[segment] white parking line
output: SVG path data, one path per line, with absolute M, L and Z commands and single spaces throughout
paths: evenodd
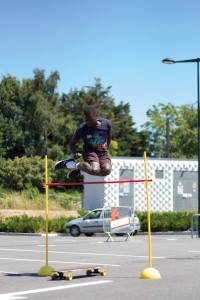
M 76 243 L 80 241 L 76 239 L 77 240 L 73 239 L 67 239 L 65 240 L 61 239 L 57 239 L 53 241 L 56 242 L 63 242 L 61 243 L 65 242 L 63 243 L 70 242 L 75 242 Z
M 48 262 L 51 263 L 64 264 L 62 265 L 67 264 L 84 265 L 100 265 L 114 267 L 120 267 L 121 265 L 114 264 L 110 264 L 95 262 L 88 262 L 84 263 L 80 262 L 76 262 L 70 261 L 71 262 L 63 261 L 52 261 L 52 260 Z M 9 258 L 0 258 L 0 260 L 6 260 L 15 261 L 19 261 L 36 262 L 40 262 L 44 263 L 46 261 L 44 260 L 28 259 Z
M 19 292 L 14 292 L 10 293 L 0 294 L 0 299 L 2 300 L 6 300 L 23 299 L 28 297 L 22 297 L 24 296 L 32 294 L 47 292 L 58 290 L 70 289 L 73 288 L 89 286 L 94 285 L 96 285 L 110 283 L 113 281 L 106 280 L 102 280 L 100 281 L 91 282 L 76 284 L 66 285 L 57 287 L 45 288 L 38 289 L 34 290 L 23 291 Z
M 119 257 L 136 258 L 148 258 L 148 256 L 144 256 L 138 255 L 140 256 L 134 255 L 118 254 L 100 253 L 96 253 L 80 252 L 76 252 L 58 251 L 48 251 L 49 253 L 56 254 L 68 254 L 77 255 L 102 256 Z M 14 249 L 10 249 L 0 248 L 0 251 L 6 251 L 23 252 L 41 253 L 45 253 L 47 251 L 39 250 L 32 250 Z M 163 259 L 166 257 L 160 256 L 157 256 L 152 258 L 156 259 Z
M 48 247 L 56 247 L 58 245 L 53 244 L 49 244 Z M 44 244 L 39 244 L 38 247 L 46 247 L 46 245 Z

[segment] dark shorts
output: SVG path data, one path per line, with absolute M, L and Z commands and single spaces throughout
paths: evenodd
M 89 163 L 94 162 L 96 162 L 100 164 L 100 166 L 101 166 L 108 163 L 109 164 L 111 165 L 111 160 L 107 152 L 99 152 L 97 153 L 93 151 L 89 151 L 87 152 L 83 152 L 83 157 L 84 161 Z

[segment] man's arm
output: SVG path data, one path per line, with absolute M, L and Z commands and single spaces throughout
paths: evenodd
M 111 140 L 112 140 L 112 136 L 111 131 L 108 135 L 107 140 L 107 150 L 109 148 Z
M 69 148 L 75 160 L 76 159 L 77 159 L 81 157 L 82 155 L 81 153 L 77 152 L 77 150 L 76 145 L 79 140 L 77 139 L 73 136 L 69 143 Z

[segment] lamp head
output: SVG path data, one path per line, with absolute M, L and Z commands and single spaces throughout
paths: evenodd
M 170 58 L 166 58 L 162 60 L 162 63 L 169 64 L 173 64 L 176 62 L 172 59 Z

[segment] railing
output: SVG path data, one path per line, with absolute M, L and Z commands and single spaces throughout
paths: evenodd
M 196 238 L 199 237 L 199 223 L 198 225 L 199 221 L 198 223 L 200 215 L 200 214 L 194 214 L 191 219 L 191 238 L 193 238 L 194 232 L 194 218 L 196 218 Z
M 133 241 L 130 235 L 130 227 L 131 209 L 130 207 L 126 207 L 121 206 L 117 207 L 104 207 L 103 212 L 103 229 L 104 231 L 108 236 L 107 242 L 110 238 L 113 243 L 114 241 L 111 235 L 112 233 L 116 235 L 123 235 L 125 234 L 127 236 L 126 241 L 129 237 L 131 241 Z

